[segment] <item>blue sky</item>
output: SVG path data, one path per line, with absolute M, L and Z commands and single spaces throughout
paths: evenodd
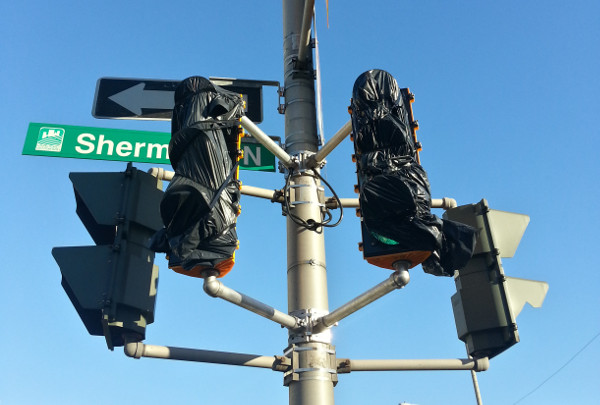
M 384 68 L 415 93 L 414 113 L 420 124 L 421 161 L 429 176 L 433 198 L 450 197 L 465 205 L 486 198 L 492 208 L 530 215 L 531 221 L 514 258 L 503 260 L 506 275 L 549 282 L 550 288 L 542 309 L 525 308 L 518 319 L 521 342 L 491 361 L 490 370 L 478 374 L 484 404 L 597 403 L 600 354 L 600 324 L 596 257 L 600 219 L 598 213 L 600 54 L 599 4 L 594 1 L 415 2 L 409 1 L 330 2 L 329 29 L 325 21 L 325 1 L 318 0 L 317 12 L 326 140 L 349 119 L 347 108 L 355 78 L 367 69 Z M 119 349 L 109 353 L 101 337 L 89 337 L 60 284 L 60 271 L 50 253 L 52 247 L 93 244 L 76 214 L 69 171 L 123 171 L 125 163 L 21 156 L 28 123 L 35 122 L 168 132 L 167 122 L 99 120 L 90 116 L 96 81 L 106 76 L 179 80 L 194 75 L 283 81 L 281 3 L 273 1 L 186 2 L 182 1 L 88 2 L 27 0 L 0 4 L 0 101 L 5 162 L 0 207 L 5 217 L 2 235 L 3 267 L 0 273 L 0 405 L 56 404 L 287 403 L 288 393 L 280 373 L 265 370 L 126 357 Z M 452 279 L 434 277 L 413 268 L 409 285 L 343 320 L 332 332 L 338 357 L 361 359 L 392 358 L 464 358 L 464 345 L 457 339 L 449 296 L 456 292 Z M 279 356 L 287 346 L 287 333 L 276 324 L 204 294 L 201 281 L 170 272 L 162 256 L 155 261 L 161 269 L 155 323 L 148 327 L 146 343 Z M 244 196 L 237 228 L 241 245 L 233 271 L 223 280 L 227 285 L 286 312 L 285 220 L 278 205 Z M 403 401 L 421 405 L 475 403 L 469 372 L 441 371 L 433 372 L 356 372 L 340 376 L 335 392 L 336 403 L 398 404 Z M 356 248 L 360 236 L 358 219 L 349 211 L 339 227 L 326 231 L 326 243 L 330 310 L 337 307 L 388 277 L 388 271 L 367 265 Z M 354 197 L 355 170 L 351 142 L 346 140 L 329 157 L 324 174 L 341 197 Z M 278 115 L 275 88 L 265 88 L 263 131 L 283 137 L 283 116 Z M 274 189 L 284 186 L 282 174 L 241 172 L 244 184 Z

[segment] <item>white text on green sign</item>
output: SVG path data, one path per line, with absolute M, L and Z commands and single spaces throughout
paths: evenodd
M 171 137 L 171 133 L 74 126 L 65 125 L 30 123 L 23 151 L 24 155 L 30 155 L 121 161 L 162 164 L 170 164 L 168 153 L 168 145 Z M 242 141 L 243 158 L 240 163 L 240 168 L 248 170 L 269 171 L 275 171 L 275 156 L 260 144 L 250 141 L 246 142 Z

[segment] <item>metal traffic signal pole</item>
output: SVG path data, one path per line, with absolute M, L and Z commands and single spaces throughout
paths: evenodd
M 311 52 L 307 51 L 314 0 L 283 0 L 283 25 L 285 124 L 285 143 L 287 152 L 297 158 L 298 168 L 288 170 L 288 186 L 289 210 L 287 220 L 287 249 L 288 313 L 310 323 L 311 319 L 328 313 L 328 302 L 325 253 L 323 228 L 309 229 L 301 224 L 302 222 L 319 221 L 321 217 L 319 191 L 320 183 L 314 169 L 307 167 L 307 155 L 317 152 L 318 144 L 313 66 Z M 290 329 L 287 354 L 292 359 L 292 371 L 286 374 L 284 382 L 289 388 L 289 405 L 334 405 L 334 382 L 337 378 L 334 351 L 329 330 L 315 334 L 304 328 L 300 330 Z M 305 15 L 310 14 L 307 24 Z M 299 60 L 299 55 L 304 55 L 303 59 Z

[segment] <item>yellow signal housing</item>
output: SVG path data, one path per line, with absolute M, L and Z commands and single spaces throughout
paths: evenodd
M 410 121 L 411 131 L 416 150 L 417 163 L 421 164 L 420 163 L 420 158 L 419 153 L 422 149 L 421 143 L 417 140 L 417 136 L 416 132 L 419 128 L 418 121 L 414 119 L 412 104 L 415 99 L 414 94 L 410 92 L 409 88 L 404 88 L 400 90 L 400 91 L 406 94 L 407 97 L 410 101 L 408 107 L 408 112 Z

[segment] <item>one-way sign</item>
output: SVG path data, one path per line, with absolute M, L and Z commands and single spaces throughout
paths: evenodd
M 100 78 L 97 83 L 92 112 L 93 116 L 97 118 L 150 120 L 170 120 L 174 104 L 174 91 L 180 81 L 164 80 L 130 79 L 117 78 Z
M 98 118 L 146 120 L 170 120 L 174 103 L 174 92 L 180 81 L 168 80 L 113 78 L 100 78 L 97 83 L 92 112 L 93 117 Z M 210 78 L 213 83 L 227 90 L 242 94 L 246 102 L 246 114 L 248 118 L 257 123 L 262 122 L 263 115 L 262 106 L 262 85 L 278 85 L 277 82 L 250 80 Z

